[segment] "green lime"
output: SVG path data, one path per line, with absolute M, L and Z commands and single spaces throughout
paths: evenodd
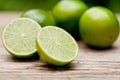
M 84 41 L 89 45 L 95 47 L 102 48 L 106 48 L 112 46 L 112 45 L 115 41 L 117 38 L 119 34 L 119 25 L 118 21 L 116 17 L 109 9 L 102 7 L 96 6 L 98 7 L 93 7 L 87 10 L 82 16 L 80 20 L 80 33 Z
M 15 57 L 22 58 L 26 57 L 30 57 L 35 54 L 37 50 L 36 47 L 36 37 L 38 33 L 38 32 L 40 29 L 41 28 L 39 24 L 34 21 L 34 20 L 26 18 L 19 18 L 11 22 L 7 25 L 5 27 L 3 31 L 3 35 L 2 40 L 3 38 L 3 44 L 4 46 L 8 51 L 9 52 Z
M 87 5 L 83 2 L 79 0 L 61 0 L 61 1 L 57 3 L 54 7 L 52 12 L 54 17 L 55 17 L 57 24 L 57 26 L 62 28 L 69 32 L 74 38 L 79 39 L 80 38 L 79 33 L 79 19 L 80 17 L 87 8 Z
M 53 18 L 52 14 L 49 13 L 41 9 L 32 9 L 30 10 L 29 10 L 23 13 L 21 17 L 31 18 L 32 19 L 39 23 L 42 27 L 49 25 L 56 25 L 55 19 Z
M 42 60 L 50 64 L 57 66 L 61 66 L 65 65 L 69 63 L 73 60 L 74 60 L 77 55 L 78 51 L 78 46 L 76 42 L 72 36 L 64 30 L 60 28 L 51 26 L 47 26 L 43 28 L 39 31 L 37 38 L 37 49 L 40 55 Z

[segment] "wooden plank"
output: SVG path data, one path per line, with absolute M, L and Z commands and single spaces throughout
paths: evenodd
M 50 66 L 43 62 L 39 59 L 33 59 L 19 60 L 12 57 L 4 48 L 2 44 L 1 37 L 2 31 L 5 25 L 12 20 L 20 16 L 20 13 L 13 13 L 7 12 L 3 12 L 1 13 L 0 14 L 0 80 L 39 80 L 89 80 L 120 80 L 120 36 L 116 41 L 111 49 L 101 50 L 97 50 L 87 47 L 83 41 L 78 41 L 79 49 L 79 53 L 77 58 L 69 65 L 65 67 L 60 68 L 56 67 Z

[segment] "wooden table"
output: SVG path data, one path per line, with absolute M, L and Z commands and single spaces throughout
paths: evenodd
M 39 59 L 31 59 L 21 60 L 13 58 L 4 48 L 2 44 L 1 37 L 2 32 L 4 25 L 5 25 L 12 20 L 20 16 L 20 13 L 8 12 L 0 12 L 0 80 L 120 80 L 120 36 L 116 41 L 111 49 L 101 50 L 97 50 L 89 48 L 81 41 L 78 41 L 79 47 L 79 53 L 77 58 L 69 65 L 65 67 L 61 68 L 50 66 L 47 65 Z

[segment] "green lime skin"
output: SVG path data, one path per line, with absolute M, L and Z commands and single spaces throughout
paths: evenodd
M 50 25 L 52 26 L 56 25 L 56 22 L 54 18 L 51 13 L 48 12 L 41 9 L 32 9 L 27 11 L 26 11 L 20 16 L 23 17 L 30 18 L 34 20 L 40 24 L 41 26 L 42 27 Z
M 54 17 L 55 17 L 57 24 L 57 26 L 62 28 L 69 32 L 75 39 L 79 39 L 80 38 L 79 33 L 79 19 L 81 15 L 82 15 L 85 10 L 87 10 L 87 5 L 83 2 L 79 0 L 61 0 L 61 1 L 57 3 L 54 7 L 52 12 Z
M 84 41 L 89 45 L 96 48 L 106 48 L 111 47 L 113 43 L 114 43 L 117 38 L 119 34 L 119 23 L 116 16 L 108 9 L 103 7 L 98 6 L 94 6 L 96 7 L 93 7 L 89 9 L 81 16 L 79 24 L 81 26 L 79 27 L 81 36 Z

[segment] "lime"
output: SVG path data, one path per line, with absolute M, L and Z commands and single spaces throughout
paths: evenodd
M 35 54 L 37 50 L 36 47 L 36 37 L 38 33 L 38 32 L 40 29 L 41 28 L 39 24 L 34 21 L 34 20 L 26 18 L 19 18 L 11 22 L 7 25 L 5 27 L 3 31 L 3 35 L 2 40 L 3 38 L 3 44 L 6 49 L 15 57 L 21 58 L 26 57 L 30 57 Z
M 41 9 L 30 9 L 32 10 L 25 11 L 22 15 L 21 17 L 30 18 L 34 20 L 39 23 L 42 27 L 49 25 L 56 25 L 56 23 L 52 15 L 52 14 L 49 13 Z
M 87 10 L 82 16 L 80 20 L 80 33 L 84 41 L 89 45 L 95 47 L 102 48 L 106 48 L 112 46 L 112 45 L 115 41 L 117 38 L 119 34 L 119 24 L 117 19 L 115 15 L 108 9 L 103 7 L 97 6 L 98 7 L 93 7 Z
M 61 0 L 61 1 L 57 3 L 54 7 L 52 12 L 54 17 L 55 17 L 57 24 L 57 26 L 62 28 L 69 32 L 75 39 L 79 39 L 80 38 L 79 33 L 79 19 L 83 12 L 87 9 L 87 5 L 83 2 L 79 0 Z
M 76 42 L 72 36 L 64 30 L 60 28 L 51 26 L 47 26 L 43 28 L 39 31 L 37 38 L 37 49 L 40 55 L 42 60 L 50 64 L 57 66 L 61 66 L 65 65 L 69 63 L 77 56 L 78 50 L 78 46 Z

